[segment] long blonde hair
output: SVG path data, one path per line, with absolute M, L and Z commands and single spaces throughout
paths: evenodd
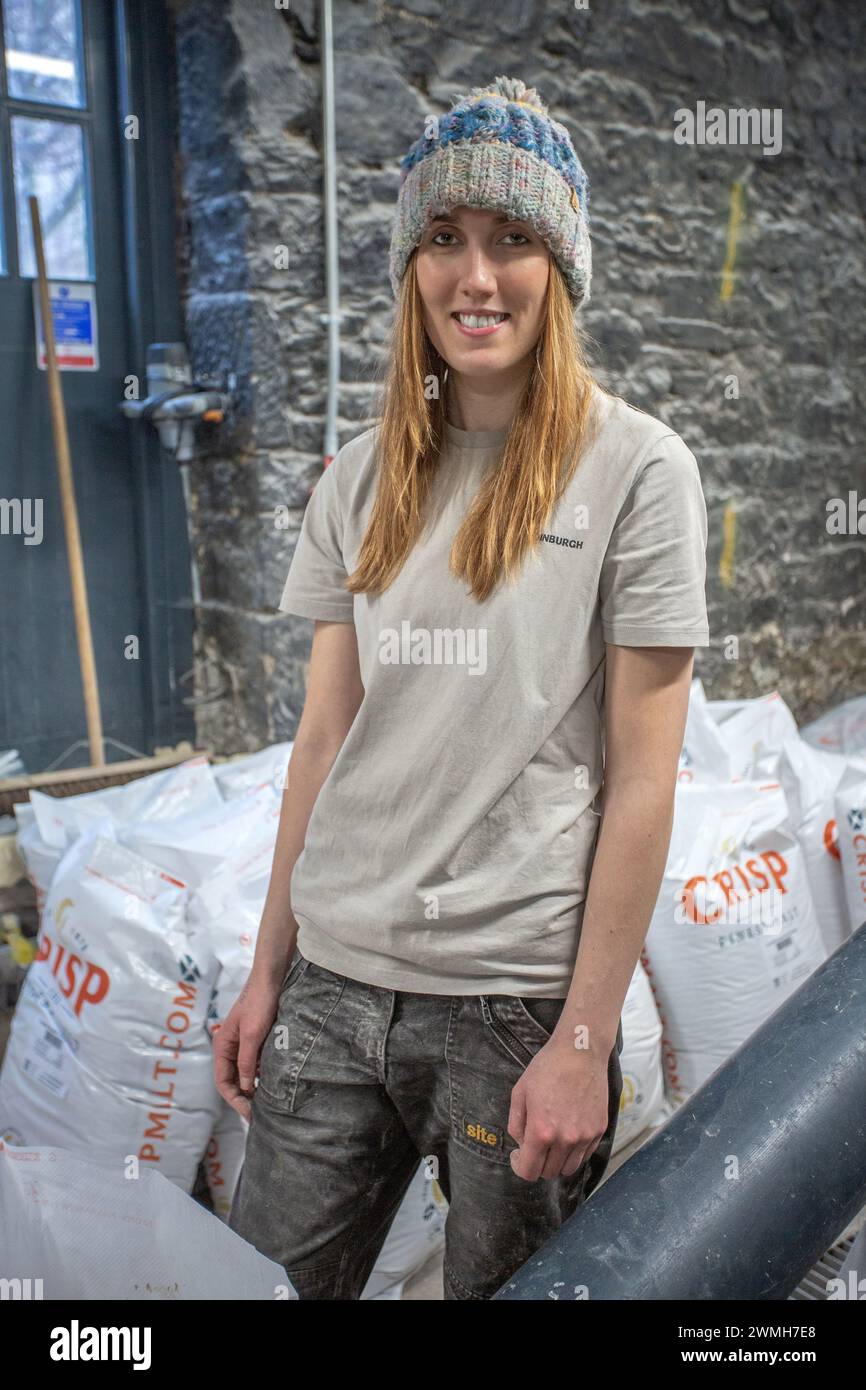
M 499 463 L 488 471 L 453 541 L 450 562 L 452 573 L 466 580 L 478 602 L 486 599 L 503 576 L 509 577 L 520 568 L 526 552 L 536 546 L 558 497 L 572 477 L 587 442 L 594 379 L 584 355 L 565 281 L 555 261 L 551 258 L 546 321 L 536 348 L 536 358 L 508 433 Z M 355 570 L 345 584 L 350 592 L 382 593 L 394 581 L 423 527 L 425 505 L 442 446 L 445 418 L 443 384 L 445 364 L 426 334 L 414 252 L 405 273 L 394 322 L 377 444 L 378 470 L 377 491 Z M 433 382 L 437 384 L 435 398 L 427 398 Z

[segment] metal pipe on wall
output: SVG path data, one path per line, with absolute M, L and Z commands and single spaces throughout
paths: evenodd
M 324 207 L 325 235 L 325 267 L 327 310 L 323 318 L 327 325 L 327 376 L 324 445 L 324 467 L 328 466 L 338 450 L 337 424 L 340 360 L 339 327 L 340 323 L 337 200 L 336 189 L 336 157 L 334 93 L 333 34 L 330 0 L 322 0 L 321 13 Z

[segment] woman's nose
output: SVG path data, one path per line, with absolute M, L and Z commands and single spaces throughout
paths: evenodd
M 461 287 L 469 291 L 481 291 L 488 292 L 495 287 L 495 276 L 490 262 L 484 249 L 480 246 L 470 247 L 466 248 L 461 277 Z

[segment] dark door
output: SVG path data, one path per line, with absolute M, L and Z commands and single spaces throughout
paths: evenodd
M 164 36 L 168 23 L 162 0 L 0 0 L 0 242 L 0 748 L 18 748 L 28 772 L 88 763 L 87 747 L 63 756 L 86 729 L 45 371 L 37 367 L 33 304 L 34 259 L 27 197 L 39 197 L 49 278 L 67 283 L 71 303 L 93 286 L 98 344 L 97 370 L 65 370 L 62 376 L 108 762 L 127 756 L 109 738 L 138 754 L 194 735 L 184 681 L 192 663 L 189 563 L 182 489 L 176 467 L 161 459 L 155 435 L 125 419 L 117 409 L 132 376 L 139 380 L 143 397 L 146 343 L 179 337 L 174 267 L 170 53 Z

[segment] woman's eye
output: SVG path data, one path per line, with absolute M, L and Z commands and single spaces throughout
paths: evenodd
M 438 238 L 446 237 L 454 239 L 454 233 L 447 231 L 440 231 L 431 238 L 431 244 L 443 246 L 452 244 L 452 242 L 442 242 Z M 514 237 L 519 238 L 519 242 L 511 244 L 530 244 L 530 238 L 521 232 L 515 231 L 505 234 L 504 240 L 510 237 Z

